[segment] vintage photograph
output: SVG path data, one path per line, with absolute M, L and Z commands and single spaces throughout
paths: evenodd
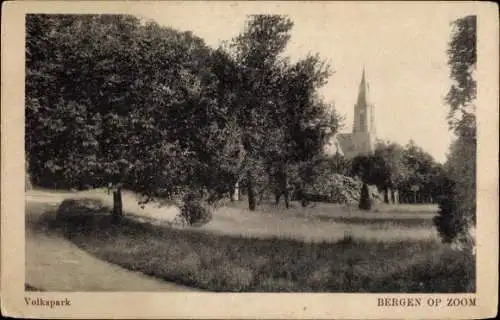
M 476 41 L 477 19 L 475 14 L 392 15 L 386 11 L 356 10 L 327 16 L 291 15 L 270 12 L 234 15 L 222 9 L 207 12 L 203 23 L 157 11 L 117 14 L 54 14 L 34 13 L 25 15 L 25 291 L 50 292 L 162 292 L 185 291 L 210 292 L 476 293 Z
M 470 319 L 496 315 L 498 303 L 498 75 L 499 21 L 495 4 L 472 2 L 449 4 L 443 2 L 241 1 L 10 1 L 2 7 L 1 107 L 1 212 L 0 307 L 2 315 L 27 318 L 326 319 Z

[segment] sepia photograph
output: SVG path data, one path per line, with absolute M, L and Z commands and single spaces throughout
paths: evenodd
M 166 2 L 154 6 L 140 5 L 121 11 L 49 12 L 45 11 L 25 12 L 24 17 L 23 145 L 16 161 L 25 174 L 16 178 L 24 188 L 23 233 L 23 300 L 18 302 L 28 308 L 65 309 L 75 303 L 70 293 L 208 293 L 338 293 L 377 294 L 370 308 L 405 307 L 480 308 L 484 302 L 478 298 L 477 206 L 478 144 L 478 64 L 487 63 L 478 53 L 478 15 L 476 11 L 436 5 L 415 10 L 391 3 L 346 5 L 341 2 L 304 2 L 295 10 L 283 10 L 294 6 L 278 2 L 267 10 L 249 10 L 244 3 Z M 491 245 L 498 236 L 498 216 L 489 222 L 496 226 Z M 491 258 L 498 264 L 497 246 Z M 444 294 L 455 294 L 447 303 Z

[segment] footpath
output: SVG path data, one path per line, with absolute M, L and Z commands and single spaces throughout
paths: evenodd
M 137 292 L 166 291 L 196 291 L 196 289 L 171 283 L 136 272 L 133 272 L 98 259 L 90 255 L 76 246 L 56 230 L 49 228 L 47 222 L 54 215 L 58 205 L 67 195 L 62 194 L 54 195 L 40 193 L 26 196 L 26 267 L 25 274 L 27 287 L 45 291 L 71 292 L 94 291 L 133 291 Z

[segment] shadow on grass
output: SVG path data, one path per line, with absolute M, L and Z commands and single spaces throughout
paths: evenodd
M 65 235 L 78 246 L 101 259 L 129 269 L 177 283 L 213 291 L 294 292 L 417 292 L 442 293 L 475 292 L 475 257 L 462 252 L 458 252 L 432 240 L 388 242 L 357 240 L 348 235 L 338 243 L 311 243 L 279 238 L 257 239 L 213 234 L 202 231 L 182 230 L 126 219 L 113 223 L 111 216 L 101 209 L 93 211 L 89 209 L 78 214 L 66 214 L 59 224 Z M 68 206 L 67 213 L 73 212 Z

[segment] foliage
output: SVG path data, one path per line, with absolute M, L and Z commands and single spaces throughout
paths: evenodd
M 210 221 L 212 217 L 211 209 L 205 202 L 201 194 L 191 191 L 186 193 L 183 197 L 183 203 L 181 209 L 181 216 L 186 220 L 189 225 L 197 225 L 204 224 Z
M 416 189 L 421 199 L 428 201 L 432 198 L 433 201 L 443 194 L 443 179 L 444 171 L 443 166 L 435 161 L 431 155 L 426 152 L 420 147 L 415 144 L 413 140 L 410 140 L 405 149 L 403 156 L 403 161 L 405 166 L 406 174 L 404 180 L 400 182 L 401 188 L 401 196 L 408 199 Z
M 452 242 L 456 240 L 461 242 L 473 240 L 468 238 L 469 227 L 475 226 L 476 220 L 476 176 L 475 172 L 476 168 L 476 151 L 474 142 L 468 141 L 463 137 L 455 140 L 452 144 L 445 169 L 446 173 L 445 179 L 446 183 L 446 187 L 439 202 L 439 214 L 435 220 L 435 224 L 444 242 Z
M 242 132 L 240 138 L 245 156 L 242 174 L 242 186 L 247 192 L 250 208 L 254 209 L 256 203 L 254 195 L 257 189 L 272 189 L 275 193 L 277 201 L 282 194 L 287 205 L 289 189 L 293 179 L 290 175 L 301 161 L 307 161 L 322 152 L 322 147 L 330 136 L 335 133 L 339 118 L 330 106 L 317 97 L 316 90 L 325 84 L 328 77 L 331 73 L 327 64 L 316 55 L 307 57 L 292 65 L 283 53 L 290 38 L 290 33 L 293 23 L 288 17 L 276 15 L 254 15 L 249 19 L 243 32 L 234 39 L 230 48 L 238 73 L 235 79 L 238 87 L 235 97 L 238 107 L 235 118 Z M 263 179 L 266 186 L 255 180 L 262 172 L 268 179 Z
M 456 194 L 455 185 L 452 180 L 448 180 L 444 190 L 445 195 L 439 201 L 439 214 L 434 217 L 434 222 L 440 235 L 445 243 L 450 243 L 460 234 L 466 232 L 465 228 L 466 224 L 463 220 L 463 215 L 460 215 L 458 210 L 458 200 L 449 196 Z
M 448 118 L 450 126 L 457 133 L 468 128 L 475 128 L 475 101 L 477 93 L 477 85 L 473 75 L 476 68 L 477 57 L 476 38 L 477 19 L 475 15 L 470 15 L 454 21 L 451 39 L 448 45 L 448 64 L 450 68 L 450 78 L 454 81 L 445 99 L 450 107 Z
M 369 184 L 376 185 L 380 190 L 391 189 L 398 189 L 400 193 L 400 197 L 405 200 L 413 199 L 414 192 L 414 188 L 418 189 L 419 198 L 423 200 L 428 201 L 439 196 L 442 192 L 441 184 L 443 183 L 443 169 L 441 165 L 435 161 L 431 155 L 426 152 L 411 140 L 405 147 L 393 142 L 379 142 L 373 154 L 365 155 L 360 155 L 352 159 L 351 168 L 351 175 L 360 177 L 361 179 Z
M 400 145 L 396 143 L 390 143 L 386 144 L 379 144 L 374 152 L 375 161 L 380 168 L 379 178 L 380 180 L 379 186 L 382 188 L 397 188 L 401 186 L 403 182 L 407 177 L 410 171 L 404 158 L 406 150 Z
M 216 64 L 216 58 L 202 40 L 188 32 L 181 32 L 149 22 L 142 23 L 134 17 L 121 15 L 27 15 L 26 146 L 30 168 L 36 184 L 47 187 L 66 188 L 89 188 L 115 185 L 139 192 L 149 197 L 173 197 L 192 187 L 207 187 L 221 194 L 227 190 L 211 182 L 221 180 L 228 181 L 234 176 L 232 159 L 227 160 L 222 156 L 232 153 L 228 121 L 219 123 L 216 90 L 217 83 L 212 70 Z
M 66 199 L 62 201 L 57 210 L 55 225 L 63 226 L 68 223 L 80 223 L 85 224 L 88 219 L 91 219 L 100 214 L 108 213 L 110 209 L 101 201 L 97 199 L 87 198 L 89 199 Z
M 283 56 L 293 24 L 287 17 L 276 15 L 256 15 L 249 19 L 243 32 L 230 45 L 213 50 L 191 32 L 182 32 L 124 15 L 27 15 L 26 147 L 30 172 L 36 184 L 45 187 L 85 189 L 99 187 L 111 187 L 118 192 L 123 188 L 138 192 L 150 199 L 157 197 L 176 198 L 189 189 L 208 189 L 213 201 L 228 195 L 237 181 L 252 196 L 269 187 L 288 199 L 289 175 L 293 173 L 298 162 L 308 160 L 320 153 L 329 136 L 335 133 L 340 118 L 330 106 L 317 97 L 316 91 L 331 74 L 327 64 L 317 56 L 309 56 L 292 64 Z
M 135 19 L 127 17 L 107 16 L 84 16 L 80 17 L 68 16 L 28 15 L 27 20 L 27 33 L 26 62 L 27 70 L 26 93 L 26 125 L 27 131 L 26 143 L 34 178 L 39 184 L 50 183 L 43 180 L 43 174 L 54 177 L 56 182 L 62 182 L 65 187 L 83 187 L 90 184 L 101 183 L 100 178 L 104 173 L 117 177 L 120 164 L 129 165 L 117 154 L 124 151 L 120 148 L 108 149 L 110 154 L 115 152 L 116 158 L 106 162 L 100 157 L 105 145 L 100 145 L 100 136 L 104 134 L 103 129 L 108 125 L 112 128 L 119 129 L 125 120 L 118 115 L 113 108 L 124 104 L 115 92 L 117 86 L 125 85 L 122 79 L 107 70 L 123 68 L 119 61 L 126 62 L 128 57 L 122 56 L 112 59 L 117 44 L 109 42 L 107 46 L 103 46 L 106 35 L 117 37 L 126 36 L 126 31 L 120 36 L 120 30 L 132 29 L 139 23 Z M 115 130 L 114 141 L 118 144 L 125 138 L 122 131 Z M 92 59 L 100 47 L 102 58 L 95 64 Z M 124 55 L 128 52 L 119 50 Z
M 341 174 L 346 176 L 351 175 L 352 160 L 347 158 L 337 153 L 336 154 L 330 157 L 328 157 L 328 160 L 329 166 L 334 173 L 336 173 Z
M 365 183 L 364 182 L 361 190 L 361 194 L 359 204 L 359 209 L 364 210 L 371 210 L 372 206 L 372 199 L 370 198 L 370 194 L 368 189 L 368 185 Z
M 454 21 L 448 52 L 450 71 L 450 77 L 454 82 L 449 91 L 446 99 L 450 107 L 450 125 L 456 135 L 456 140 L 452 143 L 445 167 L 447 178 L 450 182 L 451 187 L 447 188 L 446 192 L 440 203 L 440 212 L 435 222 L 444 242 L 461 241 L 475 241 L 469 238 L 469 228 L 475 226 L 476 220 L 476 131 L 475 112 L 476 82 L 473 76 L 476 65 L 476 16 L 467 16 Z

